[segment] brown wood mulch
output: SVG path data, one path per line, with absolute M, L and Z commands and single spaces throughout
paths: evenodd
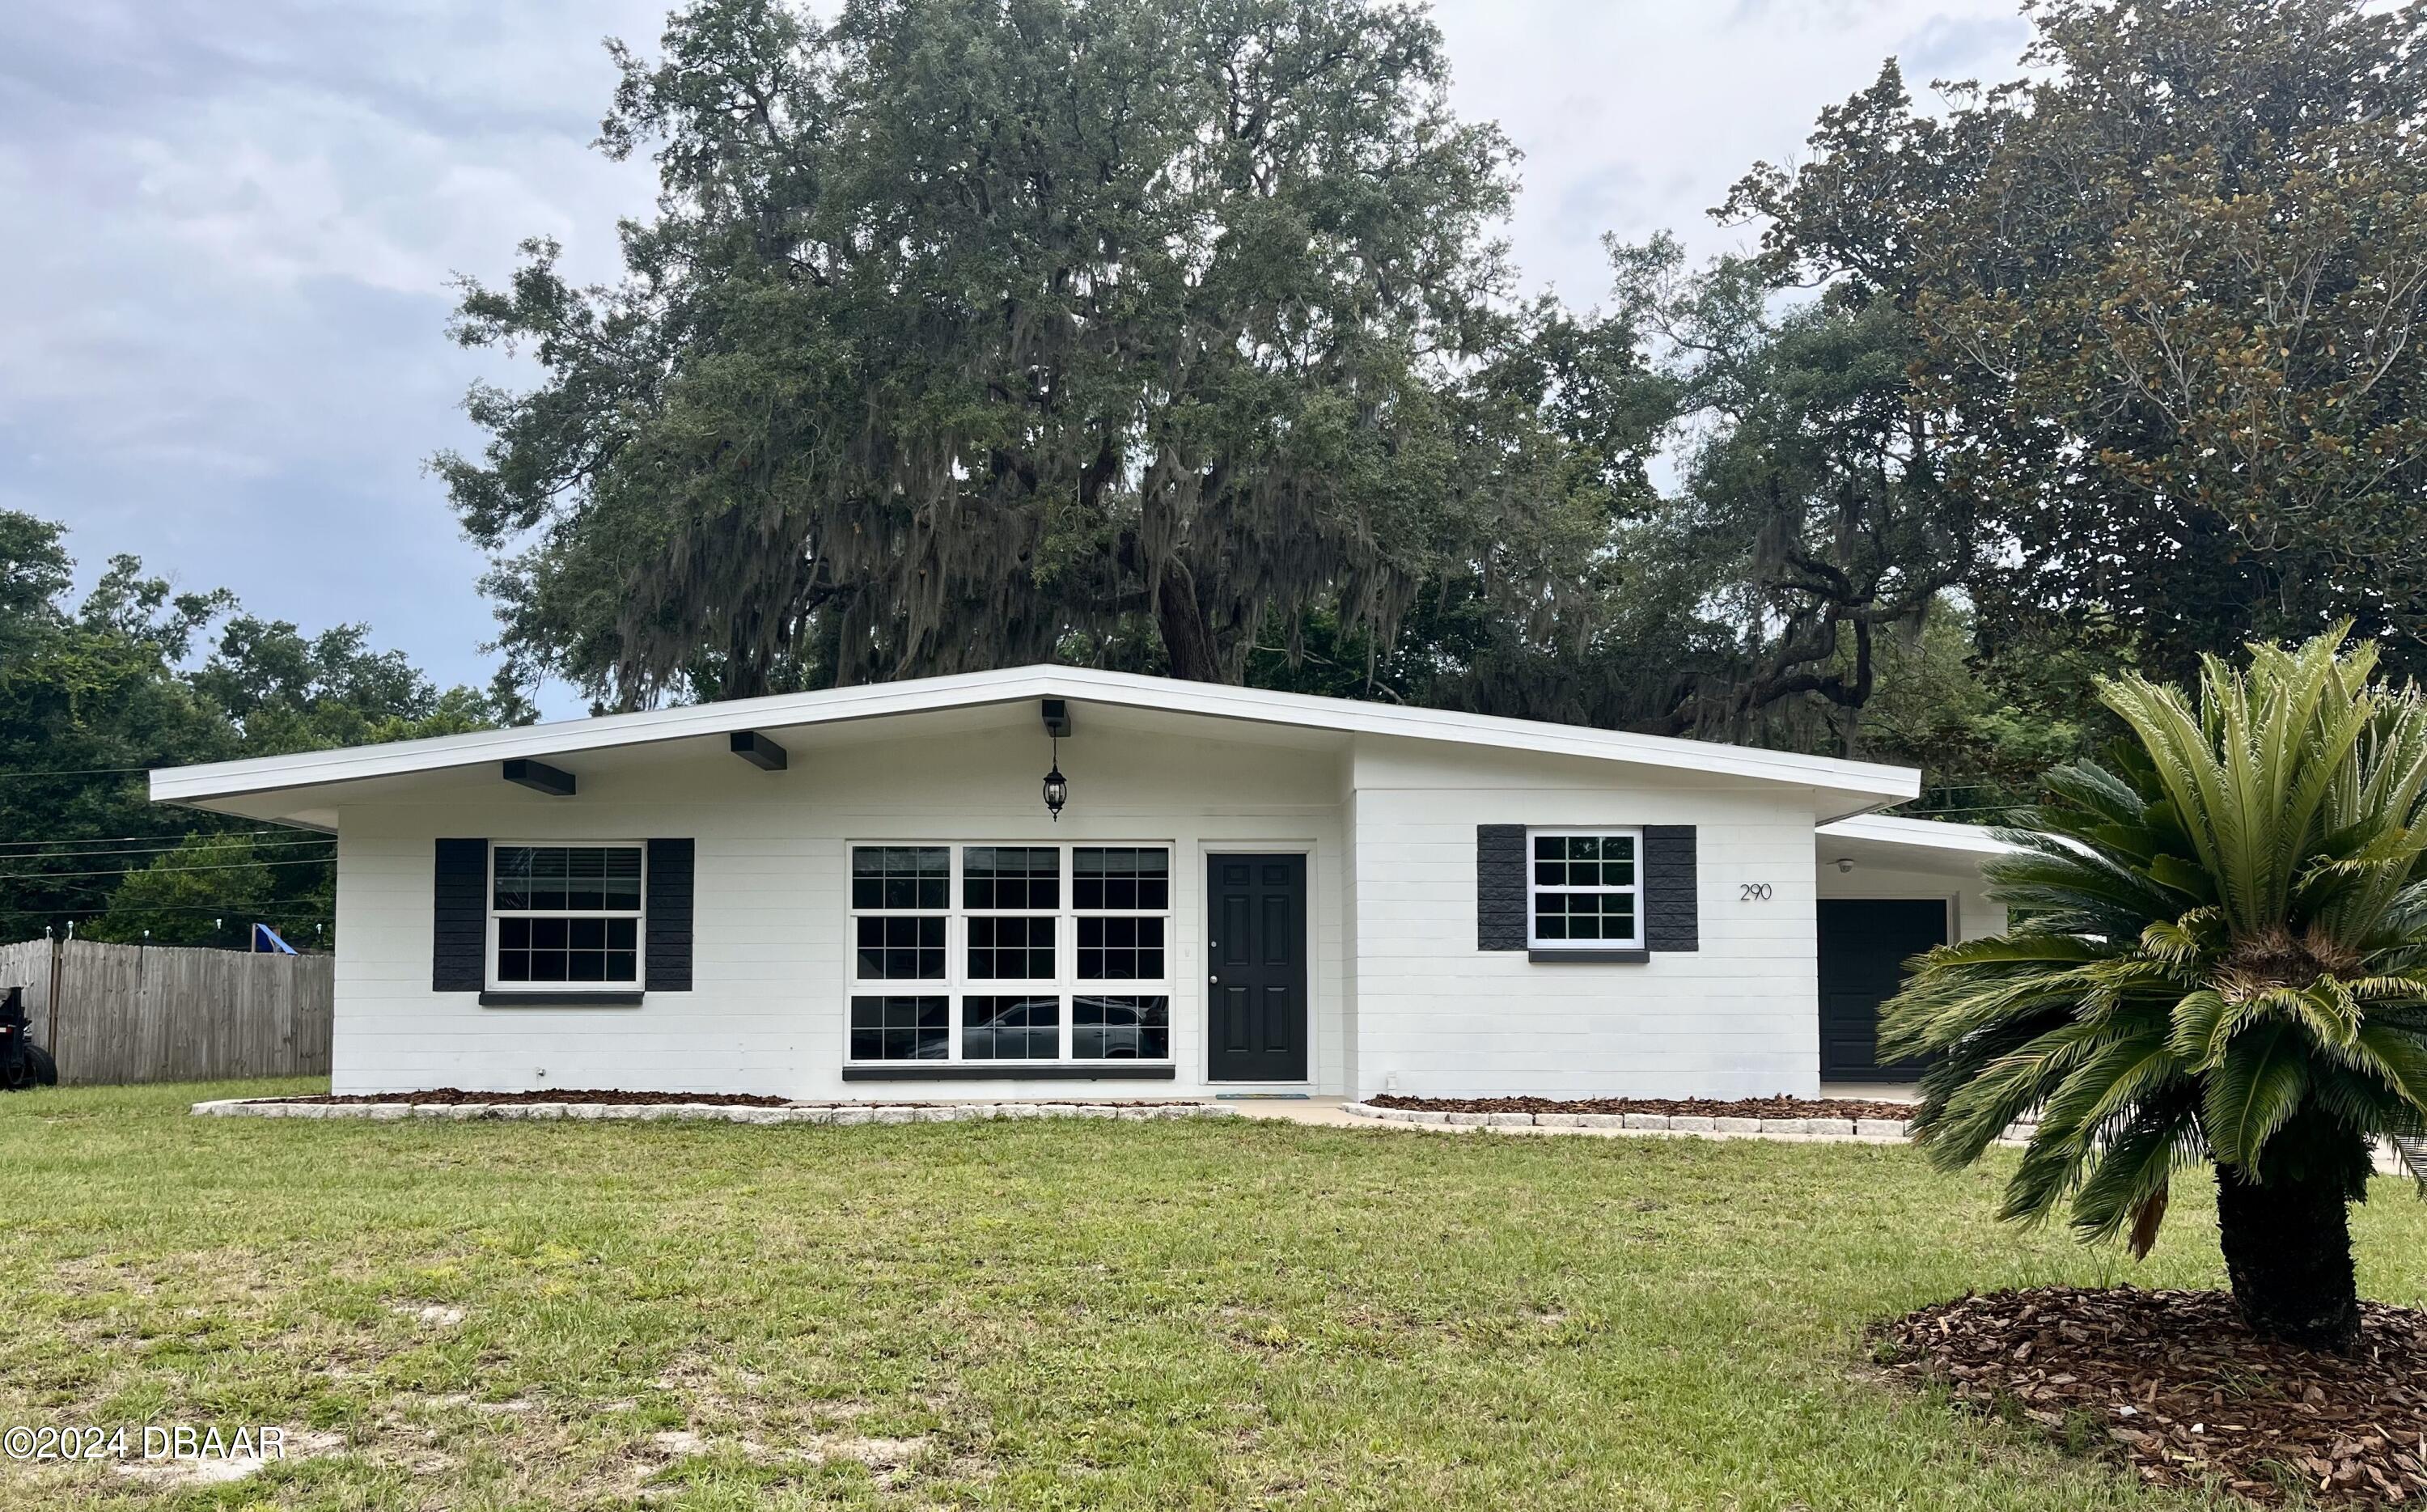
M 315 1095 L 251 1100 L 265 1102 L 361 1105 L 371 1104 L 441 1105 L 493 1104 L 588 1104 L 643 1106 L 692 1104 L 729 1107 L 795 1107 L 793 1099 L 763 1095 L 653 1092 L 609 1089 L 574 1089 L 513 1092 L 480 1092 L 449 1087 L 418 1091 L 361 1095 Z M 1175 1105 L 1182 1099 L 1147 1100 L 1103 1098 L 1123 1107 L 1160 1107 Z M 933 1102 L 888 1101 L 882 1105 L 893 1107 L 931 1107 Z M 1087 1099 L 1066 1097 L 1058 1101 L 1083 1101 Z
M 2261 1340 L 2243 1325 L 2228 1293 L 2210 1292 L 2044 1288 L 1969 1296 L 1914 1312 L 1875 1329 L 1876 1358 L 1911 1382 L 1942 1381 L 1964 1406 L 2032 1423 L 2075 1450 L 2110 1444 L 2150 1483 L 2185 1486 L 2219 1484 L 2252 1501 L 2281 1503 L 2302 1494 L 2317 1504 L 2404 1505 L 2427 1502 L 2427 1312 L 2366 1302 L 2359 1347 L 2346 1358 Z
M 477 1092 L 451 1088 L 371 1095 L 318 1095 L 260 1100 L 295 1103 L 443 1105 L 565 1103 L 631 1105 L 700 1104 L 742 1107 L 790 1107 L 787 1098 L 761 1095 L 651 1092 L 605 1089 L 573 1089 L 521 1092 Z
M 1914 1104 L 1892 1101 L 1840 1098 L 1810 1099 L 1781 1096 L 1738 1099 L 1626 1097 L 1556 1099 L 1532 1097 L 1457 1098 L 1382 1095 L 1360 1099 L 1371 1106 L 1437 1112 L 1652 1114 L 1769 1118 L 1872 1118 L 1909 1119 L 1914 1112 Z

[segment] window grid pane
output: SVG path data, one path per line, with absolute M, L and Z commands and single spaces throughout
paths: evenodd
M 967 847 L 963 858 L 963 907 L 973 910 L 1050 911 L 1060 907 L 1060 852 L 1052 847 Z
M 642 848 L 638 847 L 499 846 L 494 852 L 493 908 L 499 912 L 638 912 L 641 907 Z
M 1113 848 L 1078 847 L 1073 854 L 1073 905 L 1081 911 L 1163 911 L 1169 907 L 1168 852 L 1163 848 Z
M 638 920 L 632 919 L 516 917 L 499 919 L 497 980 L 514 983 L 606 983 L 632 981 L 636 978 Z
M 1082 996 L 1075 1000 L 1072 1017 L 1074 1060 L 1161 1060 L 1169 1058 L 1169 1027 L 1168 998 L 1161 996 Z
M 1537 886 L 1577 888 L 1603 886 L 1633 886 L 1636 882 L 1635 838 L 1631 836 L 1538 836 L 1534 837 L 1533 881 Z
M 940 980 L 946 976 L 946 919 L 939 916 L 872 916 L 856 920 L 856 972 L 860 980 Z
M 1084 981 L 1158 981 L 1165 975 L 1165 920 L 1159 918 L 1083 917 L 1078 920 L 1078 975 Z
M 1038 917 L 971 917 L 968 922 L 968 976 L 973 980 L 1051 980 L 1055 976 L 1054 954 L 1055 919 Z
M 969 997 L 963 999 L 962 1057 L 967 1060 L 1058 1060 L 1060 1056 L 1059 1033 L 1061 1000 L 1057 997 Z
M 944 910 L 949 904 L 950 851 L 942 846 L 854 847 L 851 906 L 855 910 Z
M 851 1005 L 851 1057 L 859 1060 L 941 1060 L 947 1058 L 949 1047 L 949 1000 L 942 997 L 854 997 Z

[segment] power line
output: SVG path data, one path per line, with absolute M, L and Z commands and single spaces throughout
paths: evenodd
M 274 908 L 261 908 L 243 903 L 229 904 L 183 904 L 143 905 L 129 911 L 142 914 L 164 913 L 210 913 L 214 915 L 234 917 L 255 916 L 264 921 L 279 921 L 326 923 L 334 922 L 334 916 L 325 914 L 296 914 Z M 105 914 L 111 911 L 106 907 L 88 908 L 0 910 L 0 916 L 42 919 L 72 916 L 84 917 Z
M 325 866 L 333 864 L 334 857 L 295 858 L 187 867 L 159 867 L 138 869 L 127 868 L 98 871 L 68 872 L 0 873 L 0 882 L 24 881 L 57 882 L 87 878 L 126 876 L 138 870 L 149 875 L 157 876 L 261 868 L 301 866 Z
M 50 777 L 120 775 L 150 772 L 154 769 L 149 767 L 124 767 L 103 769 L 66 769 L 44 771 L 17 771 L 0 772 L 0 778 L 16 777 Z
M 137 841 L 167 840 L 167 837 L 155 833 L 106 837 L 59 836 L 0 840 L 0 851 L 14 847 L 62 844 L 97 844 Z M 330 836 L 310 831 L 302 826 L 274 826 L 252 830 L 217 832 L 188 831 L 175 841 L 180 844 L 187 837 L 215 838 L 271 835 L 299 835 L 304 838 L 334 838 Z
M 36 862 L 52 860 L 68 861 L 122 856 L 161 858 L 174 854 L 188 848 L 184 841 L 155 846 L 80 851 L 29 852 L 0 854 L 0 864 L 31 861 Z M 334 845 L 334 841 L 275 841 L 252 840 L 244 843 L 254 848 L 274 846 L 285 847 L 315 843 Z M 140 869 L 141 862 L 127 862 L 129 870 Z M 210 848 L 206 843 L 194 848 L 198 850 Z
M 187 849 L 189 841 L 180 840 L 151 845 L 87 850 L 29 851 L 0 854 L 0 864 L 24 861 L 73 860 L 124 855 L 135 856 L 164 856 Z M 214 848 L 214 842 L 222 841 L 250 848 L 289 848 L 301 845 L 334 845 L 334 839 L 325 837 L 300 838 L 287 840 L 257 839 L 235 837 L 202 837 L 190 845 L 196 850 Z

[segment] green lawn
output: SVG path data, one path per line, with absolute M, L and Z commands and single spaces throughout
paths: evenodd
M 2189 1182 L 2148 1265 L 1991 1221 L 1997 1169 L 1939 1177 L 1903 1148 L 1317 1130 L 1244 1121 L 760 1128 L 724 1125 L 362 1123 L 190 1118 L 185 1103 L 246 1088 L 45 1091 L 0 1098 L 1 1238 L 0 1423 L 270 1423 L 317 1431 L 318 1450 L 234 1485 L 159 1487 L 102 1468 L 0 1468 L 0 1504 L 331 1507 L 681 1506 L 2047 1508 L 2195 1506 L 2139 1490 L 2118 1471 L 1865 1381 L 1865 1322 L 1969 1289 L 2058 1281 L 2214 1286 L 2221 1274 L 2204 1190 Z M 2427 1211 L 2389 1180 L 2358 1218 L 2365 1293 L 2426 1301 Z

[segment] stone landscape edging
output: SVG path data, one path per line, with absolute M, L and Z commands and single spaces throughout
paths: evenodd
M 1763 1118 L 1648 1114 L 1481 1113 L 1384 1107 L 1354 1101 L 1343 1104 L 1342 1111 L 1353 1116 L 1424 1128 L 1493 1130 L 1529 1128 L 1548 1132 L 1585 1132 L 1809 1141 L 1821 1140 L 1871 1143 L 1911 1143 L 1909 1120 L 1864 1118 Z M 1996 1142 L 2002 1145 L 2026 1144 L 2035 1126 L 2016 1123 Z
M 815 1125 L 848 1126 L 1074 1117 L 1132 1120 L 1239 1116 L 1237 1109 L 1218 1104 L 1029 1103 L 905 1105 L 870 1104 L 803 1104 L 774 1107 L 699 1103 L 615 1104 L 589 1102 L 466 1103 L 320 1103 L 235 1098 L 191 1104 L 190 1114 L 201 1116 L 343 1118 L 392 1121 L 415 1119 L 530 1121 L 715 1121 L 757 1125 Z

